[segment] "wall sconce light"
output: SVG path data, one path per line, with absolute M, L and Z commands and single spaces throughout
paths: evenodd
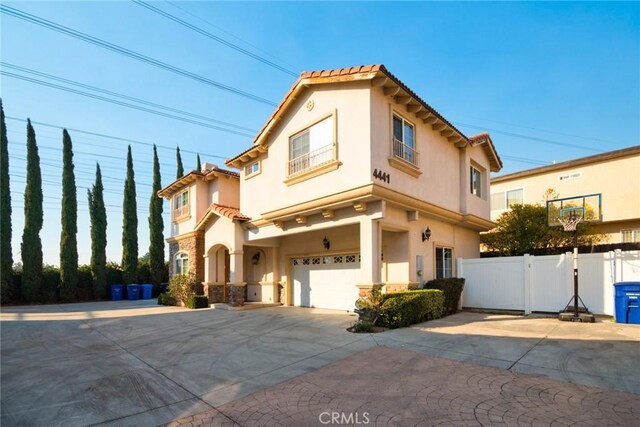
M 323 246 L 325 250 L 329 250 L 330 248 L 330 242 L 325 236 L 322 242 Z
M 259 263 L 260 259 L 260 252 L 256 252 L 252 257 L 252 263 L 253 265 L 257 265 Z
M 432 233 L 429 227 L 427 227 L 422 233 L 422 242 L 429 241 Z

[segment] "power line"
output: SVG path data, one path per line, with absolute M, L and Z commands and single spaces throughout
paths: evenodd
M 258 51 L 263 53 L 272 58 L 295 69 L 301 68 L 290 63 L 247 41 L 242 38 L 237 36 L 221 27 L 216 25 L 205 19 L 195 14 L 180 6 L 175 2 L 170 1 L 166 0 L 165 2 L 175 8 L 180 10 L 190 16 L 212 27 L 249 46 Z
M 99 100 L 105 102 L 126 107 L 153 114 L 209 128 L 246 137 L 251 137 L 254 135 L 232 130 L 186 118 L 139 106 L 121 101 L 116 100 L 71 88 L 66 87 L 41 80 L 36 79 L 1 70 L 0 69 L 0 74 L 9 77 L 48 87 Z
M 256 133 L 256 130 L 235 124 L 200 115 L 171 107 L 166 106 L 137 98 L 123 94 L 100 88 L 73 80 L 63 78 L 24 67 L 18 66 L 0 61 L 0 66 L 18 71 L 24 72 L 75 86 L 127 100 L 176 113 L 203 120 L 229 127 Z
M 169 146 L 136 140 L 128 138 L 110 135 L 73 128 L 66 126 L 57 125 L 31 120 L 32 124 L 59 129 L 67 129 L 67 130 L 83 134 L 95 136 L 133 144 L 138 144 L 152 147 L 155 145 L 159 148 L 175 151 L 177 147 L 173 146 Z M 181 153 L 200 154 L 204 156 L 215 158 L 226 159 L 227 157 L 211 154 L 193 151 L 185 149 L 181 149 Z M 16 121 L 25 122 L 28 120 L 10 116 L 5 116 L 6 119 Z
M 253 53 L 220 37 L 175 16 L 169 13 L 140 0 L 132 0 L 134 3 L 146 8 L 157 14 L 162 16 L 211 39 L 226 46 L 276 69 L 294 77 L 298 77 L 297 73 L 279 65 L 263 57 Z
M 120 46 L 56 23 L 45 19 L 2 4 L 0 4 L 0 11 L 8 15 L 75 38 L 94 45 L 120 54 L 157 67 L 228 92 L 271 106 L 277 106 L 277 104 L 267 99 L 213 80 L 208 78 L 171 65 Z

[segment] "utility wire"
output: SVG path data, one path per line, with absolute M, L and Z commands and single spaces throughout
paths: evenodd
M 258 51 L 263 53 L 280 62 L 289 66 L 293 69 L 299 69 L 301 68 L 290 63 L 247 41 L 242 38 L 237 36 L 221 27 L 216 25 L 205 19 L 197 15 L 178 5 L 178 3 L 166 0 L 165 2 L 175 8 L 180 10 L 184 13 L 210 26 L 249 46 Z
M 0 11 L 8 15 L 75 38 L 83 41 L 137 60 L 194 80 L 257 102 L 276 107 L 277 104 L 267 99 L 213 80 L 208 78 L 174 66 L 131 50 L 70 28 L 6 5 L 0 3 Z
M 108 98 L 90 93 L 44 81 L 25 76 L 20 75 L 2 70 L 0 70 L 0 74 L 9 77 L 68 92 L 106 102 L 146 112 L 196 125 L 205 127 L 220 131 L 234 134 L 246 137 L 253 137 L 254 135 L 225 128 L 174 115 L 151 109 L 120 101 Z
M 229 127 L 254 133 L 255 134 L 257 130 L 231 123 L 200 115 L 192 113 L 186 111 L 144 100 L 123 94 L 103 89 L 76 81 L 63 78 L 48 74 L 24 67 L 19 66 L 0 61 L 0 66 L 50 79 L 52 80 L 101 93 L 115 97 L 128 100 L 160 109 L 207 121 Z
M 263 57 L 253 53 L 220 37 L 175 16 L 150 4 L 140 0 L 131 0 L 138 5 L 144 7 L 153 12 L 175 22 L 200 34 L 226 46 L 276 69 L 294 77 L 298 77 L 298 73 L 277 64 Z
M 64 126 L 31 120 L 32 124 L 59 129 L 66 129 L 73 132 L 105 138 L 133 144 L 138 144 L 152 147 L 154 143 L 141 141 L 117 136 L 110 135 Z M 215 158 L 226 159 L 227 157 L 211 154 L 193 151 L 185 149 L 181 149 L 181 153 L 200 154 L 200 155 Z M 171 150 L 175 152 L 176 148 L 175 146 L 170 146 L 158 144 L 155 144 L 159 148 Z M 5 116 L 6 119 L 16 121 L 25 122 L 28 120 L 10 116 Z

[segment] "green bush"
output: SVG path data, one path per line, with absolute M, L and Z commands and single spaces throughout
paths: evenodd
M 202 294 L 202 285 L 196 280 L 195 275 L 189 274 L 187 275 L 175 275 L 169 282 L 168 293 L 176 299 L 176 300 L 186 304 L 189 297 L 199 294 Z
M 106 268 L 107 286 L 110 290 L 110 285 L 115 284 L 123 284 L 122 277 L 122 270 L 119 264 L 111 261 L 106 263 Z
M 175 305 L 176 303 L 175 299 L 168 293 L 166 292 L 164 293 L 160 293 L 158 296 L 158 305 L 164 305 L 166 306 L 171 305 Z
M 368 321 L 361 320 L 359 320 L 354 323 L 353 328 L 354 332 L 372 332 L 373 330 L 373 323 L 372 323 Z
M 442 291 L 436 290 L 414 290 L 410 291 L 403 291 L 385 294 L 382 297 L 382 304 L 380 308 L 380 324 L 386 327 L 393 328 L 404 327 L 427 320 L 440 318 L 443 313 L 444 296 Z
M 425 288 L 428 289 L 437 289 L 443 291 L 445 300 L 444 305 L 444 314 L 447 315 L 457 313 L 461 295 L 465 282 L 465 278 L 444 278 L 442 279 L 435 279 L 426 283 Z
M 369 296 L 360 298 L 355 302 L 356 311 L 359 315 L 359 321 L 370 322 L 373 326 L 378 320 L 380 312 L 380 307 L 382 303 L 382 295 L 381 293 L 382 285 L 374 285 Z
M 185 304 L 186 307 L 192 309 L 205 308 L 209 307 L 208 297 L 203 295 L 191 295 L 187 300 Z
M 41 295 L 40 302 L 49 303 L 55 303 L 58 299 L 59 290 L 61 281 L 60 276 L 60 271 L 58 267 L 47 265 L 46 264 L 43 268 Z
M 93 280 L 91 269 L 90 265 L 81 265 L 78 269 L 78 274 L 77 293 L 79 301 L 85 301 L 92 298 Z

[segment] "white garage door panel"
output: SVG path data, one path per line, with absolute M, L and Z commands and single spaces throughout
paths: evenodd
M 358 253 L 325 257 L 316 257 L 294 258 L 292 272 L 293 278 L 293 305 L 300 306 L 346 310 L 353 311 L 355 302 L 358 298 L 358 289 L 355 285 L 360 281 L 360 262 Z

